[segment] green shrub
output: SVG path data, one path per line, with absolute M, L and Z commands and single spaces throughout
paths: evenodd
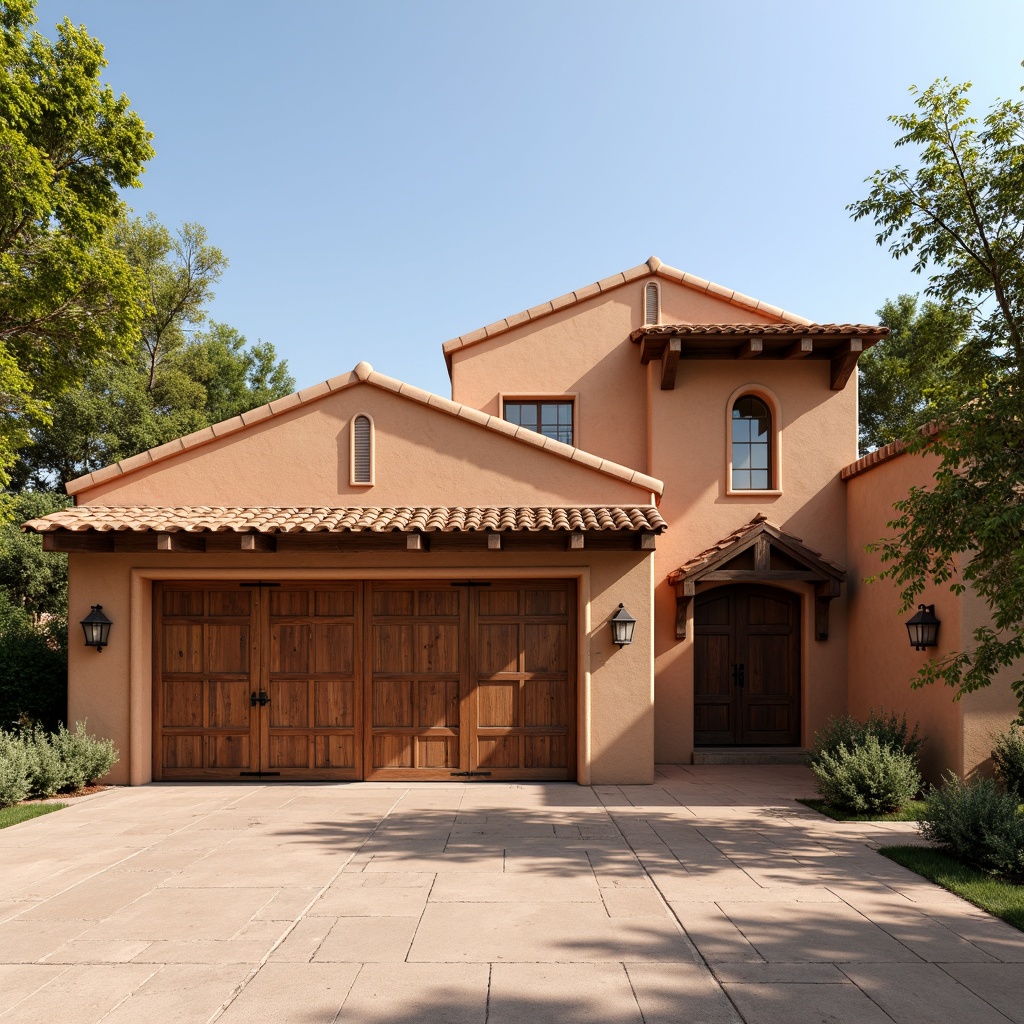
M 0 730 L 0 808 L 13 805 L 25 799 L 29 794 L 29 756 L 26 746 L 19 736 Z
M 875 735 L 868 735 L 864 741 L 849 747 L 841 744 L 834 752 L 823 751 L 811 765 L 820 795 L 830 804 L 845 811 L 856 813 L 886 813 L 896 811 L 914 798 L 922 785 L 915 755 L 904 750 L 883 745 Z
M 1020 877 L 1024 874 L 1024 819 L 1019 813 L 1017 796 L 1013 793 L 1001 791 L 993 779 L 981 778 L 967 784 L 951 773 L 946 778 L 943 786 L 930 792 L 926 802 L 926 809 L 919 827 L 922 835 L 964 862 L 988 871 Z
M 997 778 L 1002 782 L 1008 792 L 1015 794 L 1018 800 L 1024 799 L 1024 732 L 1017 723 L 1013 723 L 1009 732 L 1000 734 L 996 739 L 996 743 L 991 755 L 994 763 Z
M 51 798 L 64 787 L 66 778 L 65 766 L 59 752 L 54 746 L 48 736 L 41 728 L 36 728 L 21 737 L 28 757 L 28 776 L 31 796 L 35 798 Z
M 14 605 L 0 590 L 0 729 L 11 729 L 22 722 L 37 722 L 52 730 L 66 717 L 67 665 L 67 627 L 65 618 L 52 617 L 37 623 L 25 609 Z
M 918 722 L 910 732 L 905 713 L 899 717 L 894 711 L 887 715 L 883 706 L 880 710 L 870 709 L 867 721 L 861 722 L 848 715 L 830 718 L 824 728 L 815 734 L 814 743 L 808 754 L 808 762 L 812 767 L 826 754 L 835 756 L 841 747 L 851 750 L 863 746 L 869 737 L 875 737 L 881 747 L 900 751 L 915 757 L 924 741 L 918 734 Z
M 101 740 L 87 734 L 85 722 L 78 722 L 72 734 L 62 724 L 52 739 L 53 746 L 60 756 L 64 771 L 63 791 L 71 792 L 91 784 L 108 772 L 118 759 L 112 740 Z

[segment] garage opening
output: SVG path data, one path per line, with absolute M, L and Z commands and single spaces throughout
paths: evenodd
M 576 776 L 576 585 L 572 580 L 269 582 L 159 582 L 154 584 L 154 777 L 158 779 L 431 780 L 566 780 Z

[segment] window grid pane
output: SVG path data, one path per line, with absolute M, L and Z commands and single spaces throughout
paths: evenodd
M 504 418 L 509 422 L 526 427 L 543 435 L 570 445 L 573 445 L 573 403 L 562 401 L 546 401 L 524 402 L 516 401 L 504 403 Z
M 732 411 L 732 490 L 767 490 L 771 487 L 770 415 L 767 405 L 760 399 L 747 395 L 737 400 Z

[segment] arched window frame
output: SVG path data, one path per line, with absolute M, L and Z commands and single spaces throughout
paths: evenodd
M 656 281 L 647 281 L 644 286 L 642 296 L 642 317 L 644 326 L 652 326 L 660 324 L 662 307 L 661 302 L 662 297 L 661 294 L 660 283 Z M 655 294 L 656 308 L 656 315 L 654 321 L 648 320 L 648 289 L 653 289 Z
M 350 485 L 357 487 L 369 487 L 375 484 L 375 426 L 372 416 L 364 412 L 360 412 L 353 416 L 350 425 Z M 357 423 L 360 419 L 364 419 L 368 422 L 369 432 L 369 479 L 357 479 L 356 444 Z
M 736 389 L 729 397 L 725 410 L 725 440 L 726 494 L 730 496 L 743 497 L 755 496 L 759 497 L 782 495 L 782 415 L 781 404 L 774 392 L 760 384 L 748 383 Z M 771 421 L 769 436 L 769 487 L 762 489 L 737 489 L 733 487 L 732 445 L 733 441 L 733 410 L 737 401 L 746 396 L 758 398 L 767 405 Z

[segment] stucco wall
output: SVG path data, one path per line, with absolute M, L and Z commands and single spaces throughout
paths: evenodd
M 88 721 L 91 732 L 113 739 L 121 757 L 109 778 L 110 782 L 140 784 L 152 778 L 152 579 L 343 579 L 459 577 L 577 578 L 578 582 L 578 780 L 582 783 L 648 784 L 653 781 L 652 631 L 649 605 L 651 556 L 637 552 L 525 552 L 350 554 L 335 553 L 226 555 L 180 554 L 72 554 L 70 560 L 69 718 Z M 99 653 L 82 645 L 77 622 L 98 602 L 113 622 L 109 647 Z M 622 601 L 638 619 L 633 644 L 620 649 L 612 643 L 608 622 Z
M 630 332 L 643 325 L 643 289 L 650 278 L 642 278 L 592 297 L 536 321 L 527 322 L 483 342 L 455 351 L 451 361 L 453 400 L 501 416 L 499 395 L 541 396 L 545 394 L 578 394 L 575 444 L 585 450 L 647 472 L 646 405 L 646 372 L 639 359 L 639 346 L 627 340 Z M 722 323 L 765 322 L 770 319 L 661 278 L 661 323 Z
M 313 402 L 114 479 L 92 486 L 78 495 L 79 504 L 303 506 L 371 505 L 375 506 L 630 503 L 648 503 L 651 494 L 624 481 L 368 383 L 359 383 Z M 350 431 L 352 418 L 361 413 L 373 417 L 376 483 L 370 487 L 350 484 Z
M 858 475 L 847 481 L 850 588 L 849 615 L 849 712 L 856 717 L 865 717 L 871 707 L 906 712 L 908 720 L 920 722 L 922 735 L 928 738 L 921 753 L 922 769 L 928 781 L 937 782 L 945 769 L 970 773 L 980 765 L 976 730 L 969 756 L 964 746 L 964 716 L 969 707 L 978 724 L 988 719 L 986 710 L 997 695 L 993 693 L 954 702 L 952 690 L 938 685 L 913 690 L 910 683 L 931 652 L 918 652 L 910 646 L 904 623 L 914 611 L 901 611 L 898 588 L 888 580 L 864 582 L 883 568 L 880 554 L 865 552 L 865 544 L 892 535 L 886 524 L 896 516 L 891 505 L 906 494 L 911 486 L 929 486 L 939 461 L 933 456 L 901 455 Z M 933 604 L 941 624 L 935 657 L 959 648 L 971 628 L 964 614 L 965 603 L 943 588 L 929 588 L 919 599 L 919 603 Z
M 675 391 L 661 391 L 659 375 L 651 371 L 651 473 L 666 481 L 666 491 L 659 508 L 671 527 L 659 541 L 655 562 L 657 636 L 655 640 L 656 694 L 656 756 L 659 761 L 689 761 L 693 750 L 693 643 L 692 614 L 685 641 L 675 640 L 675 593 L 665 580 L 670 572 L 761 512 L 774 524 L 839 565 L 847 566 L 846 497 L 838 472 L 856 458 L 856 393 L 853 381 L 841 392 L 830 391 L 828 361 L 681 361 Z M 780 494 L 727 494 L 728 420 L 731 395 L 749 389 L 774 395 L 781 437 Z M 806 584 L 784 586 L 802 595 L 802 732 L 805 745 L 830 716 L 844 711 L 846 656 L 845 594 L 831 603 L 829 640 L 815 641 L 813 588 Z

